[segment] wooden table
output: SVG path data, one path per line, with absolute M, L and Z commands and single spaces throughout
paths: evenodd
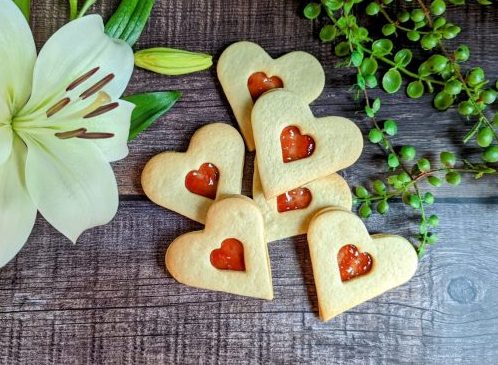
M 211 121 L 235 122 L 213 70 L 183 77 L 163 77 L 137 69 L 127 92 L 173 89 L 182 90 L 184 96 L 172 111 L 130 145 L 130 157 L 114 165 L 121 192 L 121 206 L 112 224 L 86 232 L 74 246 L 40 217 L 29 241 L 17 258 L 0 271 L 0 364 L 210 364 L 289 363 L 344 364 L 497 364 L 498 351 L 498 199 L 496 179 L 476 183 L 469 178 L 458 188 L 440 188 L 433 209 L 441 218 L 440 241 L 421 261 L 417 274 L 409 283 L 357 307 L 327 323 L 318 321 L 316 296 L 305 236 L 272 243 L 270 249 L 276 300 L 271 302 L 189 288 L 177 283 L 163 268 L 163 254 L 170 241 L 179 235 L 202 226 L 153 204 L 142 193 L 139 177 L 146 160 L 162 150 L 184 151 L 194 130 Z M 209 52 L 218 57 L 227 45 L 242 38 L 257 41 L 274 56 L 296 49 L 307 50 L 323 61 L 327 76 L 325 92 L 311 107 L 318 116 L 335 114 L 353 118 L 365 132 L 369 127 L 350 91 L 355 75 L 350 71 L 336 68 L 330 45 L 322 45 L 316 38 L 318 28 L 298 15 L 300 4 L 298 0 L 158 0 L 153 16 L 137 48 L 162 45 Z M 400 121 L 400 134 L 395 143 L 417 145 L 421 154 L 432 156 L 444 149 L 472 152 L 477 150 L 471 145 L 462 148 L 463 121 L 455 112 L 439 113 L 432 108 L 430 96 L 413 101 L 400 93 L 392 98 L 377 90 L 384 103 L 383 115 Z M 495 5 L 484 9 L 475 4 L 450 11 L 448 16 L 464 28 L 462 39 L 470 45 L 475 64 L 484 65 L 492 81 L 498 78 L 498 10 Z M 35 1 L 33 23 L 38 47 L 66 21 L 65 0 Z M 410 209 L 397 202 L 387 218 L 376 216 L 367 222 L 369 230 L 411 235 L 416 228 Z M 368 144 L 360 161 L 342 174 L 352 186 L 386 171 L 378 148 Z M 247 154 L 243 193 L 250 194 L 253 155 Z M 108 17 L 119 1 L 100 1 L 93 10 Z

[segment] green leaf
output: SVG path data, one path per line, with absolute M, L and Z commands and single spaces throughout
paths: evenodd
M 370 57 L 368 58 L 364 58 L 362 63 L 360 67 L 360 70 L 363 75 L 371 75 L 375 74 L 378 68 L 378 64 L 377 62 L 374 58 Z
M 380 98 L 375 98 L 373 104 L 372 103 L 372 108 L 375 114 L 376 113 L 380 110 L 381 105 L 381 101 Z
M 382 28 L 382 32 L 384 36 L 388 36 L 393 34 L 396 32 L 396 28 L 393 24 L 387 23 L 389 24 L 385 24 Z
M 322 4 L 327 8 L 332 11 L 335 11 L 340 9 L 341 8 L 342 8 L 344 2 L 341 0 L 322 0 Z
M 445 0 L 434 0 L 431 4 L 430 8 L 432 13 L 437 16 L 441 15 L 445 12 L 446 8 L 446 3 L 443 1 Z
M 394 153 L 390 153 L 387 160 L 389 167 L 394 168 L 398 167 L 399 165 L 399 161 L 397 157 Z
M 383 138 L 383 134 L 379 129 L 375 128 L 369 131 L 368 137 L 371 143 L 377 143 L 381 142 Z
M 402 78 L 400 73 L 397 69 L 393 68 L 392 68 L 387 72 L 385 73 L 382 80 L 382 84 L 384 89 L 387 93 L 393 93 L 397 92 L 400 88 L 402 83 Z
M 373 88 L 377 87 L 378 83 L 376 77 L 373 75 L 368 75 L 365 77 L 366 85 L 369 88 Z
M 402 49 L 396 53 L 394 59 L 396 66 L 401 67 L 405 67 L 411 62 L 412 58 L 412 52 L 408 49 Z
M 452 168 L 456 163 L 457 159 L 456 160 L 456 156 L 454 153 L 446 151 L 444 151 L 440 153 L 440 160 L 443 165 L 448 168 Z
M 407 87 L 407 95 L 411 98 L 419 98 L 423 95 L 424 91 L 424 86 L 422 82 L 423 81 L 417 80 L 416 81 L 410 82 Z
M 355 195 L 359 198 L 367 198 L 369 195 L 368 191 L 365 187 L 361 186 L 357 186 L 355 190 Z
M 335 54 L 340 57 L 343 57 L 349 54 L 350 51 L 349 44 L 348 42 L 341 42 L 335 46 Z
M 28 22 L 29 22 L 30 15 L 31 1 L 32 0 L 14 0 L 14 2 L 19 8 L 22 12 Z
M 435 96 L 434 101 L 434 105 L 438 110 L 442 111 L 446 110 L 452 105 L 454 101 L 454 97 L 451 95 L 443 91 L 441 91 Z
M 372 45 L 372 49 L 373 53 L 377 56 L 384 56 L 391 53 L 391 52 L 393 48 L 393 44 L 391 40 L 387 39 L 380 39 L 375 41 Z
M 317 3 L 309 3 L 304 9 L 303 13 L 305 17 L 311 20 L 315 19 L 320 15 L 321 11 L 321 5 Z
M 365 79 L 361 73 L 357 73 L 357 85 L 360 90 L 365 90 L 366 83 Z
M 136 105 L 136 106 L 132 113 L 129 139 L 130 141 L 137 137 L 140 133 L 152 125 L 158 118 L 171 109 L 171 108 L 181 96 L 181 93 L 177 91 L 166 91 L 164 92 L 154 92 L 131 95 L 123 98 L 123 99 Z
M 387 120 L 383 122 L 384 131 L 390 136 L 394 136 L 397 134 L 398 128 L 397 123 L 393 120 Z
M 359 67 L 361 64 L 363 60 L 363 53 L 357 50 L 355 50 L 351 55 L 351 60 L 352 64 L 356 67 Z
M 352 0 L 345 0 L 343 8 L 344 14 L 350 14 L 352 8 L 354 4 L 354 1 Z
M 337 33 L 337 29 L 335 26 L 328 24 L 330 25 L 325 25 L 321 30 L 319 36 L 323 43 L 324 42 L 332 42 L 336 37 Z

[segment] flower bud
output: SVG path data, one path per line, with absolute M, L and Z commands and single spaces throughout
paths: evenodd
M 161 74 L 168 75 L 181 75 L 203 70 L 209 68 L 212 64 L 212 56 L 207 54 L 191 52 L 187 51 L 169 48 L 151 48 L 138 51 L 135 54 L 135 65 L 138 67 Z

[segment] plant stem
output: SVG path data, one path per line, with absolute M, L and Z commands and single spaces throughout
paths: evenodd
M 69 18 L 71 20 L 72 20 L 76 19 L 78 12 L 78 0 L 69 0 L 70 11 Z
M 77 16 L 77 18 L 79 18 L 85 15 L 89 8 L 94 4 L 95 4 L 97 0 L 86 0 L 82 6 Z
M 425 3 L 421 0 L 417 0 L 417 1 L 419 5 L 423 11 L 425 15 L 428 20 L 429 25 L 432 29 L 433 25 L 432 17 L 431 17 L 429 9 L 426 7 Z
M 464 77 L 460 71 L 460 67 L 459 66 L 454 59 L 446 49 L 442 41 L 439 39 L 438 45 L 444 55 L 449 61 L 452 65 L 452 69 L 453 69 L 457 77 L 461 83 L 469 101 L 471 102 L 474 108 L 479 114 L 479 120 L 464 138 L 464 143 L 468 142 L 473 135 L 477 132 L 482 123 L 483 123 L 492 130 L 495 139 L 498 143 L 498 135 L 495 130 L 491 122 L 487 118 L 479 106 L 475 101 L 474 96 L 472 92 L 469 88 Z M 424 12 L 430 26 L 433 27 L 433 22 L 432 17 L 429 11 L 425 5 L 422 0 L 416 0 Z
M 406 32 L 409 32 L 413 30 L 406 27 L 400 25 L 398 21 L 394 21 L 385 10 L 383 4 L 378 1 L 377 2 L 380 7 L 380 11 L 381 13 L 388 22 L 393 25 L 397 28 Z M 430 32 L 422 31 L 418 31 L 418 33 L 423 34 L 427 34 Z
M 425 78 L 406 69 L 407 68 L 397 66 L 395 62 L 383 56 L 380 56 L 376 55 L 370 50 L 362 47 L 362 50 L 366 53 L 387 64 L 397 68 L 399 71 L 410 77 L 414 79 L 421 80 L 426 81 L 424 82 L 432 83 L 444 86 L 445 84 L 444 82 L 430 78 Z

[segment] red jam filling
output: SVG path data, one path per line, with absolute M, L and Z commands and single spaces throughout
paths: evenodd
M 342 282 L 350 280 L 356 277 L 368 274 L 372 268 L 373 260 L 370 254 L 366 252 L 360 253 L 356 246 L 351 244 L 349 244 L 342 247 L 339 251 L 337 258 L 339 266 L 341 278 Z
M 249 77 L 247 85 L 252 98 L 254 103 L 264 92 L 272 89 L 279 88 L 283 88 L 283 82 L 279 77 L 275 76 L 269 77 L 263 72 L 256 72 Z
M 307 135 L 302 135 L 298 127 L 294 126 L 288 126 L 282 130 L 280 138 L 281 145 L 282 151 L 283 162 L 286 163 L 309 157 L 312 155 L 315 149 L 315 141 L 311 136 Z
M 280 195 L 277 198 L 277 209 L 279 213 L 295 210 L 303 209 L 307 208 L 310 204 L 312 199 L 312 195 L 309 189 L 305 188 L 297 188 Z
M 188 190 L 193 193 L 214 200 L 216 197 L 217 188 L 220 174 L 218 168 L 214 164 L 210 163 L 203 163 L 198 170 L 193 170 L 188 173 L 185 178 L 185 185 Z
M 238 240 L 234 238 L 228 238 L 223 241 L 220 248 L 212 251 L 210 257 L 210 261 L 213 266 L 218 269 L 222 270 L 245 271 L 244 251 L 243 244 Z

